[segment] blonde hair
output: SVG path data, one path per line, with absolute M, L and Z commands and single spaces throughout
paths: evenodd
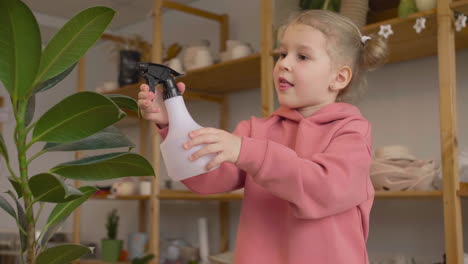
M 323 10 L 306 10 L 290 18 L 288 22 L 280 29 L 279 36 L 281 39 L 287 27 L 296 24 L 301 24 L 310 26 L 322 32 L 331 43 L 331 45 L 327 45 L 327 51 L 336 67 L 342 64 L 348 65 L 352 69 L 353 75 L 351 81 L 345 88 L 341 90 L 337 97 L 336 101 L 351 101 L 363 93 L 367 87 L 367 82 L 366 73 L 375 69 L 385 63 L 388 53 L 386 41 L 381 37 L 374 34 L 368 36 L 371 38 L 364 42 L 361 41 L 362 35 L 358 27 L 348 18 L 331 11 Z

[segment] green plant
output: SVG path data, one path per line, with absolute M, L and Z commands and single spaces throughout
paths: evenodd
M 155 255 L 151 254 L 140 258 L 136 258 L 132 259 L 132 264 L 145 264 L 149 262 L 149 261 L 155 257 L 153 256 Z
M 398 15 L 401 17 L 405 18 L 409 15 L 418 11 L 414 0 L 400 0 L 400 3 L 398 7 Z
M 119 221 L 119 217 L 117 214 L 117 210 L 115 209 L 113 209 L 111 213 L 108 215 L 107 220 L 106 227 L 107 231 L 107 235 L 108 239 L 113 240 L 114 240 L 117 238 L 118 226 Z
M 106 7 L 95 7 L 84 10 L 72 18 L 63 26 L 43 49 L 38 24 L 29 7 L 19 0 L 0 0 L 0 80 L 9 94 L 16 123 L 13 138 L 7 141 L 15 143 L 18 168 L 14 169 L 11 163 L 13 159 L 2 135 L 0 133 L 0 154 L 4 159 L 9 172 L 8 178 L 16 194 L 11 189 L 5 193 L 15 201 L 13 206 L 4 196 L 0 195 L 0 207 L 16 220 L 20 234 L 21 248 L 20 263 L 37 264 L 57 264 L 68 263 L 90 252 L 89 248 L 81 245 L 67 244 L 48 248 L 47 245 L 50 238 L 72 212 L 86 201 L 97 189 L 91 186 L 76 188 L 66 180 L 97 181 L 132 176 L 154 176 L 154 171 L 150 163 L 143 157 L 130 151 L 134 145 L 112 125 L 127 116 L 122 108 L 138 111 L 137 103 L 129 97 L 116 95 L 106 96 L 91 92 L 82 92 L 71 95 L 50 108 L 47 112 L 33 121 L 36 94 L 48 90 L 65 78 L 71 72 L 78 61 L 99 38 L 113 18 L 115 11 Z M 29 167 L 36 158 L 49 152 L 58 151 L 76 151 L 119 148 L 126 147 L 128 151 L 103 154 L 67 162 L 54 166 L 48 171 L 29 176 Z M 55 206 L 40 230 L 40 235 L 36 237 L 36 227 L 45 203 L 53 203 Z M 36 144 L 43 144 L 42 150 L 32 154 L 31 147 Z

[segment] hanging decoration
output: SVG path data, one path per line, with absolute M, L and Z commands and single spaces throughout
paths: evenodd
M 426 19 L 425 17 L 421 17 L 417 19 L 413 27 L 418 34 L 421 33 L 422 30 L 426 28 Z
M 391 35 L 394 33 L 392 29 L 392 28 L 391 24 L 386 24 L 388 25 L 380 25 L 380 29 L 378 33 L 379 35 L 384 37 L 386 39 Z
M 457 32 L 460 32 L 463 28 L 467 27 L 467 23 L 468 17 L 464 14 L 458 11 L 453 11 L 454 13 L 454 21 L 453 19 L 454 26 Z M 418 17 L 420 18 L 416 18 L 413 28 L 417 34 L 420 34 L 425 28 L 426 30 L 426 24 L 427 18 L 425 17 Z M 378 34 L 379 35 L 386 39 L 388 39 L 390 35 L 393 35 L 394 33 L 393 29 L 391 24 L 383 24 L 385 25 L 380 25 L 380 28 Z
M 455 16 L 456 16 L 456 20 L 454 24 L 457 32 L 459 32 L 464 28 L 466 27 L 467 16 L 461 13 L 456 13 Z

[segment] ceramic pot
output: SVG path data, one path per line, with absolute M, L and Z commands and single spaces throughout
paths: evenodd
M 416 8 L 417 6 L 418 11 L 425 11 L 430 10 L 436 8 L 437 0 L 415 0 Z
M 213 60 L 209 46 L 209 42 L 206 40 L 201 40 L 190 45 L 185 49 L 183 57 L 183 66 L 187 71 L 202 67 L 205 67 L 213 64 Z
M 102 260 L 107 261 L 115 262 L 119 260 L 120 253 L 122 249 L 123 240 L 118 240 L 102 239 L 101 241 L 102 255 Z

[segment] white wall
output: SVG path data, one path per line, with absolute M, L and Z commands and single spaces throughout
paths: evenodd
M 366 97 L 358 104 L 363 113 L 373 124 L 374 148 L 388 144 L 404 144 L 410 147 L 414 154 L 422 159 L 431 159 L 440 160 L 439 120 L 438 113 L 437 62 L 435 57 L 389 65 L 369 75 L 369 90 Z M 389 255 L 400 253 L 412 256 L 419 256 L 427 260 L 439 260 L 444 250 L 443 217 L 442 202 L 438 200 L 377 200 L 372 212 L 370 236 L 368 246 L 371 256 Z M 207 216 L 211 225 L 209 229 L 212 252 L 216 253 L 219 249 L 217 213 L 218 204 L 214 202 L 163 201 L 161 205 L 161 236 L 167 238 L 184 237 L 193 245 L 197 246 L 196 219 L 201 216 Z M 230 20 L 230 38 L 251 42 L 257 51 L 260 43 L 260 32 L 259 1 L 200 0 L 192 6 L 208 9 L 217 13 L 229 12 Z M 125 239 L 129 232 L 137 231 L 138 202 L 132 201 L 89 201 L 83 208 L 82 240 L 97 242 L 105 236 L 105 216 L 113 207 L 118 208 L 121 213 L 121 223 L 119 237 Z M 172 11 L 164 12 L 164 41 L 166 46 L 174 42 L 184 45 L 194 40 L 205 38 L 212 42 L 213 51 L 218 50 L 218 28 L 216 23 Z M 116 66 L 109 59 L 109 47 L 104 43 L 99 43 L 87 54 L 87 88 L 91 90 L 105 80 L 117 80 Z M 260 98 L 259 89 L 230 95 L 230 130 L 240 121 L 252 115 L 260 116 Z M 468 146 L 464 135 L 468 132 L 468 125 L 462 114 L 468 110 L 468 105 L 463 104 L 468 95 L 467 86 L 468 51 L 462 51 L 457 54 L 458 66 L 457 71 L 458 81 L 459 137 L 460 147 Z M 60 99 L 72 93 L 76 87 L 76 74 L 73 74 L 53 90 L 42 94 L 38 99 L 37 112 L 42 113 Z M 201 102 L 188 103 L 189 109 L 195 119 L 204 126 L 217 126 L 219 113 L 214 105 Z M 35 161 L 31 169 L 31 174 L 46 170 L 57 163 L 73 159 L 73 153 L 59 153 L 46 156 Z M 142 34 L 151 41 L 151 20 L 130 26 L 121 32 L 130 34 Z M 240 202 L 231 202 L 231 248 L 234 244 Z M 14 223 L 0 210 L 0 229 L 14 228 Z M 10 122 L 5 124 L 5 136 L 9 149 L 13 147 L 11 136 L 14 124 Z M 138 130 L 127 126 L 124 130 L 138 146 Z M 9 185 L 4 177 L 0 177 L 0 191 L 4 191 Z M 468 213 L 468 207 L 464 201 L 462 210 Z M 70 220 L 64 228 L 71 230 Z M 7 173 L 2 164 L 2 176 Z M 6 93 L 2 88 L 2 96 Z M 98 183 L 102 185 L 110 182 Z

